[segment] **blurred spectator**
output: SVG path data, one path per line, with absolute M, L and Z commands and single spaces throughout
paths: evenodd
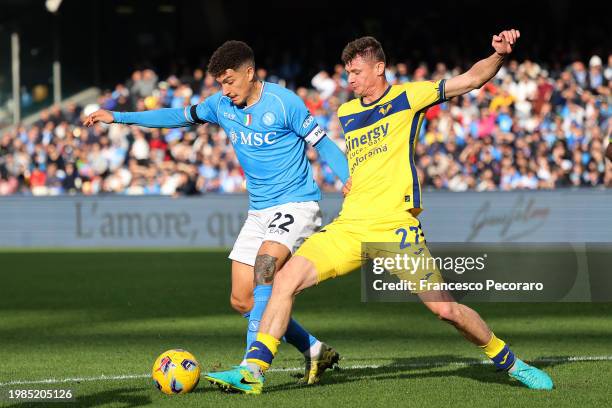
M 415 153 L 415 161 L 423 188 L 481 191 L 578 187 L 612 186 L 612 162 L 603 158 L 612 124 L 611 115 L 612 54 L 607 56 L 607 64 L 595 54 L 588 62 L 575 61 L 564 69 L 550 69 L 531 61 L 510 61 L 493 80 L 480 89 L 429 109 L 424 119 Z M 195 195 L 209 192 L 230 193 L 247 191 L 244 175 L 225 132 L 214 124 L 182 129 L 149 129 L 132 126 L 98 124 L 91 128 L 81 126 L 85 111 L 99 108 L 139 111 L 169 107 L 182 107 L 198 103 L 219 89 L 213 78 L 198 67 L 192 73 L 160 80 L 152 69 L 135 71 L 129 80 L 102 94 L 96 106 L 81 107 L 71 103 L 62 111 L 57 105 L 42 111 L 36 123 L 0 135 L 0 195 L 23 194 L 106 194 Z M 321 70 L 312 80 L 313 89 L 299 87 L 296 92 L 331 139 L 344 150 L 344 137 L 337 118 L 337 107 L 352 97 L 343 67 L 337 64 L 331 74 Z M 459 67 L 450 68 L 442 63 L 436 64 L 431 74 L 427 65 L 419 64 L 413 72 L 405 62 L 387 67 L 387 76 L 395 85 L 414 80 L 436 80 L 463 72 Z M 307 155 L 313 166 L 314 177 L 324 191 L 339 191 L 342 187 L 325 162 L 320 161 L 315 149 L 308 147 Z M 279 73 L 292 76 L 300 68 L 288 59 Z M 262 67 L 257 74 L 264 79 L 269 74 Z M 279 78 L 290 84 L 293 78 Z

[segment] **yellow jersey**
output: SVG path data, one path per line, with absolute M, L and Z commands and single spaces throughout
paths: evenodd
M 352 187 L 343 204 L 341 217 L 345 219 L 367 219 L 393 215 L 409 211 L 415 216 L 419 214 L 423 207 L 421 192 L 414 156 L 414 152 L 418 136 L 425 112 L 429 107 L 445 101 L 444 88 L 445 80 L 415 82 L 390 86 L 378 100 L 366 105 L 360 99 L 354 99 L 340 106 L 338 116 L 345 135 L 346 151 L 352 183 Z

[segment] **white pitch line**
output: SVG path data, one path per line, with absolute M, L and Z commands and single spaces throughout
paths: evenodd
M 37 380 L 17 380 L 8 382 L 0 383 L 0 387 L 16 385 L 51 384 L 56 384 L 76 382 L 109 381 L 150 378 L 150 374 L 136 374 L 134 375 L 104 375 L 93 377 L 79 377 L 59 379 L 52 378 Z M 392 367 L 401 368 L 425 368 L 449 366 L 455 366 L 459 367 L 470 366 L 487 365 L 492 364 L 490 360 L 484 360 L 468 362 L 449 361 L 413 363 L 383 364 L 369 364 L 361 365 L 341 366 L 341 370 L 375 369 Z M 569 356 L 571 357 L 553 358 L 541 358 L 527 361 L 537 363 L 587 362 L 594 361 L 612 361 L 612 356 Z M 285 372 L 302 371 L 304 367 L 293 367 L 289 368 L 272 368 L 267 372 Z
M 109 380 L 140 379 L 150 377 L 150 374 L 140 374 L 136 375 L 117 375 L 115 376 L 103 375 L 95 377 L 77 377 L 61 379 L 57 379 L 53 378 L 38 380 L 19 380 L 2 383 L 0 383 L 0 387 L 3 386 L 19 385 L 38 384 L 56 384 L 74 382 L 100 381 Z

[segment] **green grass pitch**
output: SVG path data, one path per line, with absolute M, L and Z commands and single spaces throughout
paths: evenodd
M 127 407 L 150 406 L 246 407 L 335 406 L 500 406 L 612 406 L 612 304 L 480 304 L 475 306 L 500 338 L 506 339 L 521 358 L 536 361 L 555 379 L 556 389 L 550 392 L 530 391 L 487 365 L 480 364 L 484 356 L 450 327 L 434 318 L 419 304 L 361 304 L 359 273 L 324 283 L 298 296 L 294 316 L 308 329 L 342 353 L 341 369 L 328 374 L 321 385 L 308 387 L 295 384 L 303 359 L 290 345 L 282 345 L 262 396 L 224 394 L 203 380 L 192 394 L 168 397 L 155 390 L 148 375 L 155 357 L 168 348 L 184 348 L 194 353 L 205 370 L 237 364 L 242 356 L 246 321 L 229 307 L 230 265 L 225 252 L 197 251 L 96 251 L 0 252 L 0 406 L 64 406 Z M 6 399 L 8 389 L 59 389 L 72 389 L 77 401 L 65 404 L 27 403 Z

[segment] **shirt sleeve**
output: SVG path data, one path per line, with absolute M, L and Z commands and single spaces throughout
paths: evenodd
M 432 106 L 446 101 L 444 90 L 446 80 L 444 79 L 437 81 L 429 81 L 409 82 L 404 85 L 408 100 L 411 109 L 418 111 L 426 109 Z
M 286 104 L 287 126 L 300 137 L 306 140 L 310 144 L 314 146 L 325 136 L 325 132 L 318 124 L 306 107 L 303 101 L 295 94 L 291 93 L 286 99 Z
M 319 153 L 322 159 L 327 162 L 331 169 L 342 182 L 345 183 L 349 177 L 349 172 L 348 163 L 345 155 L 333 141 L 327 137 L 323 137 L 316 145 L 315 148 Z
M 326 161 L 332 170 L 344 184 L 349 176 L 348 164 L 345 156 L 335 143 L 326 137 L 325 129 L 321 128 L 314 118 L 310 113 L 301 99 L 296 94 L 292 93 L 286 97 L 287 123 L 288 127 L 296 133 L 300 137 L 313 146 L 319 153 L 322 159 Z
M 130 124 L 153 128 L 175 128 L 191 126 L 195 124 L 212 123 L 218 123 L 216 111 L 221 95 L 219 93 L 207 98 L 203 103 L 182 108 L 167 108 L 141 112 L 112 112 L 115 123 Z
M 219 92 L 206 98 L 203 102 L 196 105 L 192 105 L 185 108 L 185 116 L 194 123 L 200 123 L 198 124 L 209 123 L 218 124 L 219 120 L 217 115 L 218 111 L 218 107 L 222 98 L 222 94 Z
M 132 124 L 152 128 L 176 128 L 190 126 L 192 124 L 184 114 L 184 109 L 180 108 L 164 108 L 166 109 L 161 109 L 139 112 L 111 112 L 115 123 L 128 124 Z

